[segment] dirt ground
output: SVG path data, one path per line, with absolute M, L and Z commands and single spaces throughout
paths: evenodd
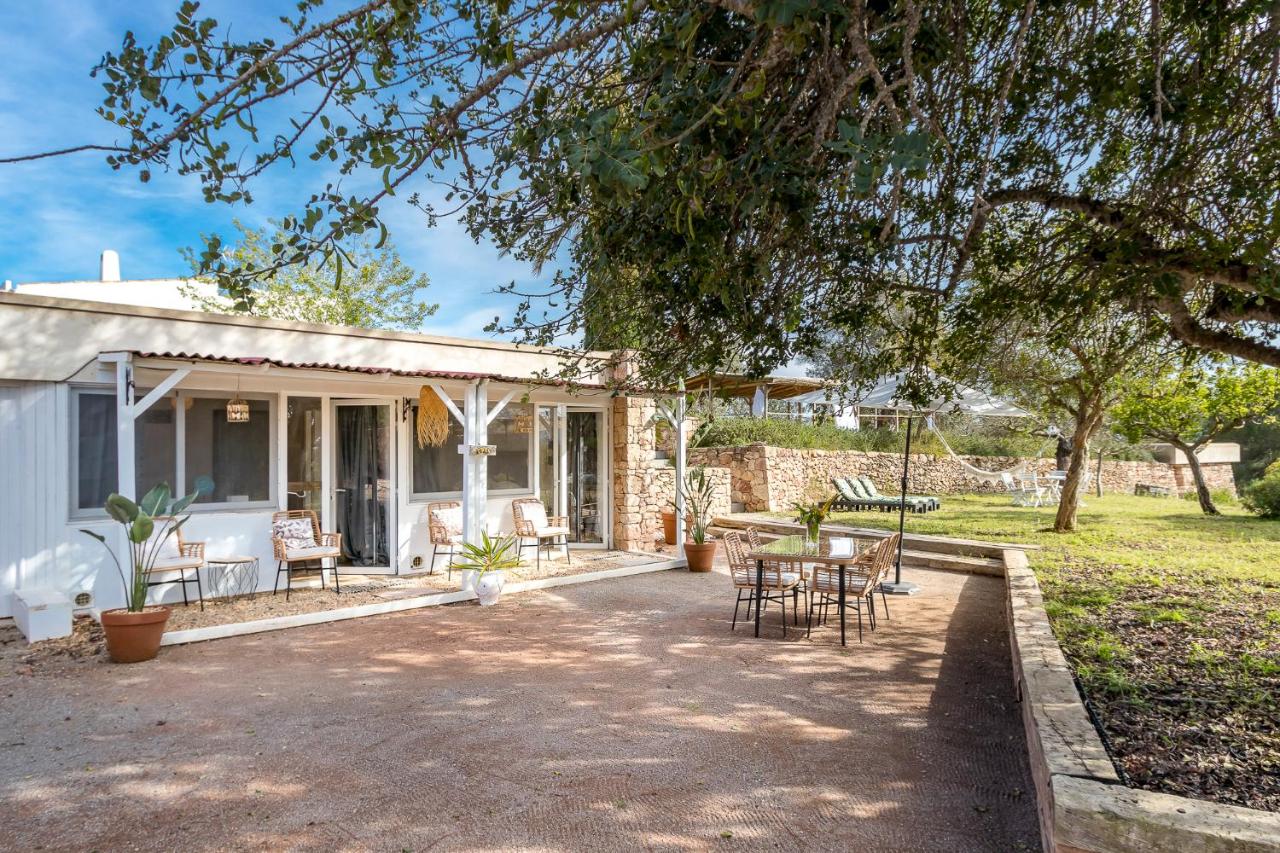
M 148 850 L 753 850 L 1002 851 L 1039 849 L 1034 800 L 1011 678 L 998 579 L 916 571 L 923 595 L 890 601 L 894 619 L 842 650 L 832 628 L 781 638 L 776 609 L 766 613 L 762 639 L 743 626 L 730 633 L 733 595 L 725 576 L 664 572 L 508 597 L 493 609 L 463 604 L 161 650 L 159 660 L 131 666 L 110 665 L 95 654 L 66 657 L 59 666 L 32 668 L 11 652 L 0 656 L 0 838 L 7 849 Z

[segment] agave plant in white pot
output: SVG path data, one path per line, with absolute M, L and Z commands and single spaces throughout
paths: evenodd
M 462 571 L 462 589 L 474 588 L 481 605 L 488 606 L 497 603 L 505 583 L 505 570 L 518 568 L 520 563 L 517 537 L 511 536 L 492 537 L 485 531 L 479 543 L 465 543 L 460 546 L 460 554 L 452 563 L 453 569 Z

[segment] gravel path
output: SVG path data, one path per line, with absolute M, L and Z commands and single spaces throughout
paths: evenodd
M 733 597 L 725 576 L 666 572 L 511 597 L 495 608 L 459 605 L 162 650 L 158 661 L 126 667 L 85 659 L 24 675 L 10 667 L 0 673 L 0 836 L 6 849 L 295 850 L 1027 850 L 1039 848 L 1034 799 L 1011 681 L 999 579 L 916 572 L 925 594 L 891 602 L 893 621 L 842 651 L 831 629 L 781 640 L 776 611 L 766 613 L 766 638 L 728 631 Z

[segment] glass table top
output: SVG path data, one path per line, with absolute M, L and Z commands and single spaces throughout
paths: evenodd
M 851 537 L 824 537 L 817 543 L 811 542 L 802 534 L 781 537 L 752 551 L 753 555 L 780 557 L 794 557 L 834 561 L 841 560 L 852 560 L 860 553 L 859 542 Z

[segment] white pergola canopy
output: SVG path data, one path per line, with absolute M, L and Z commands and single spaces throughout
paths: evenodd
M 904 372 L 880 380 L 867 392 L 860 395 L 855 404 L 860 407 L 896 411 L 906 414 L 923 415 L 962 413 L 993 417 L 1032 417 L 1031 413 L 1009 402 L 963 384 L 952 382 L 953 390 L 950 394 L 941 395 L 928 401 L 923 405 L 914 404 L 902 398 L 902 390 L 907 378 Z M 930 378 L 939 378 L 930 371 Z

